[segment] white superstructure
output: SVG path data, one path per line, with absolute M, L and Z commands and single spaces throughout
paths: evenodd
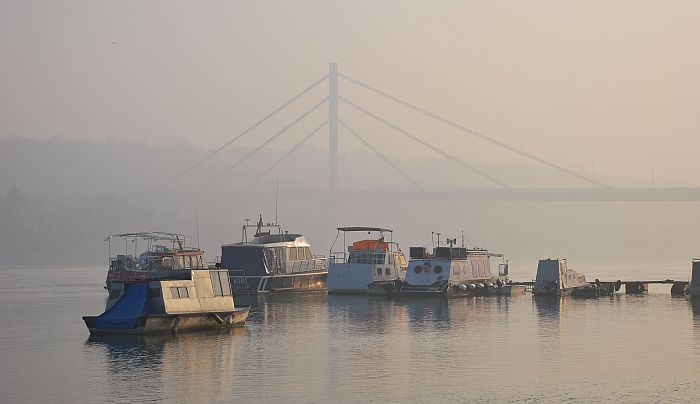
M 356 241 L 347 247 L 347 251 L 333 253 L 331 246 L 331 261 L 329 265 L 327 283 L 329 293 L 382 293 L 382 290 L 392 291 L 395 282 L 404 279 L 407 267 L 406 258 L 396 242 L 385 240 L 384 233 L 392 234 L 392 230 L 375 227 L 342 227 L 337 229 L 338 233 L 336 241 L 341 233 L 343 234 L 343 245 L 346 245 L 346 232 L 375 232 L 379 233 L 378 237 Z

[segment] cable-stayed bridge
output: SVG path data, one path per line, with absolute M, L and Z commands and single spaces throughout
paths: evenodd
M 328 164 L 327 168 L 329 181 L 327 190 L 298 192 L 282 191 L 286 198 L 297 200 L 328 198 L 348 200 L 405 201 L 632 201 L 700 201 L 700 188 L 616 188 L 589 176 L 505 143 L 399 98 L 350 76 L 339 72 L 336 62 L 329 65 L 329 72 L 220 146 L 186 167 L 166 183 L 166 189 L 202 167 L 209 160 L 253 132 L 274 117 L 320 86 L 327 84 L 328 94 L 276 132 L 266 140 L 230 164 L 225 170 L 210 177 L 206 187 L 215 184 L 225 176 L 235 173 L 240 166 L 291 129 L 325 106 L 328 111 L 328 117 L 276 160 L 268 164 L 249 184 L 253 185 L 290 157 L 297 149 L 327 128 L 328 138 Z M 571 178 L 573 185 L 580 183 L 584 187 L 552 189 L 517 188 L 456 155 L 453 151 L 440 148 L 410 131 L 363 106 L 361 102 L 339 93 L 338 84 L 341 80 L 362 89 L 422 116 L 458 131 L 462 135 L 474 138 L 490 144 L 505 152 L 512 153 Z M 364 116 L 403 136 L 406 140 L 415 144 L 451 163 L 456 167 L 495 185 L 495 189 L 426 189 L 415 179 L 372 144 L 371 140 L 363 136 L 339 116 L 338 107 L 341 103 Z M 339 136 L 341 128 L 344 135 L 353 137 L 362 144 L 396 173 L 411 184 L 412 188 L 404 189 L 341 190 L 339 186 Z M 224 193 L 233 196 L 251 196 L 250 192 L 243 189 Z

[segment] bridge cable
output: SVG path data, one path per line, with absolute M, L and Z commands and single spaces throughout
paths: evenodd
M 342 96 L 338 96 L 339 99 L 359 111 L 365 114 L 408 137 L 448 159 L 477 174 L 490 180 L 501 187 L 508 189 L 513 188 L 496 179 L 484 172 L 475 168 L 456 157 L 422 140 L 414 135 L 374 114 Z
M 232 165 L 225 170 L 204 186 L 208 187 L 220 178 L 228 173 L 236 167 L 245 161 L 275 139 L 284 133 L 290 128 L 310 114 L 320 107 L 322 105 L 327 102 L 329 97 L 326 97 L 312 107 L 283 128 L 275 134 L 270 138 L 254 149 L 249 153 L 238 160 Z
M 422 187 L 402 170 L 392 162 L 378 150 L 375 148 L 358 134 L 351 128 L 342 121 L 338 120 L 339 124 L 347 130 L 360 141 L 372 151 L 386 163 L 389 165 L 418 189 L 422 189 Z
M 406 107 L 414 110 L 462 131 L 482 139 L 503 148 L 511 151 L 572 176 L 603 188 L 610 188 L 610 186 L 597 180 L 593 179 L 561 166 L 538 157 L 519 149 L 487 136 L 481 133 L 463 126 L 419 107 L 402 100 L 387 93 L 346 75 L 338 73 L 338 76 L 366 89 L 391 100 Z
M 328 78 L 327 74 L 293 97 L 288 100 L 277 108 L 255 123 L 247 128 L 225 143 L 196 162 L 189 166 L 164 184 L 163 189 L 176 181 L 203 163 L 252 131 L 282 110 L 306 94 Z
M 312 131 L 291 149 L 287 151 L 284 155 L 268 167 L 264 172 L 259 175 L 244 188 L 247 189 L 254 185 L 267 174 L 284 160 L 301 146 L 304 144 L 328 123 L 328 120 L 326 120 Z

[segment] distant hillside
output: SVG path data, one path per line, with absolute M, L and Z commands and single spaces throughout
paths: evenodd
M 96 142 L 55 139 L 42 140 L 14 137 L 0 138 L 0 191 L 16 184 L 23 192 L 62 193 L 134 193 L 172 191 L 185 193 L 273 189 L 278 179 L 282 189 L 326 189 L 328 185 L 327 169 L 328 163 L 327 151 L 304 144 L 280 162 L 286 151 L 266 147 L 240 164 L 236 163 L 254 149 L 230 147 L 190 172 L 178 181 L 166 187 L 166 183 L 177 174 L 208 154 L 209 150 L 196 149 L 189 145 L 151 145 L 132 143 Z M 407 159 L 391 150 L 380 150 L 391 162 L 424 188 L 493 188 L 497 185 L 453 162 L 428 154 L 423 160 Z M 372 152 L 373 151 L 341 153 L 339 164 L 340 187 L 344 189 L 401 188 L 413 188 L 412 183 Z M 488 165 L 485 161 L 473 161 L 466 156 L 462 159 L 470 165 L 513 187 L 581 187 L 587 184 L 547 168 L 528 163 Z M 643 184 L 637 180 L 623 180 L 629 186 Z M 614 182 L 621 180 L 601 179 Z

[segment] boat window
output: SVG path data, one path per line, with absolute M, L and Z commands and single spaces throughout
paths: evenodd
M 382 274 L 382 270 L 381 268 L 377 268 L 376 271 L 378 276 L 381 276 Z
M 211 271 L 210 274 L 214 296 L 222 296 L 223 292 L 218 272 Z
M 231 289 L 229 283 L 228 272 L 222 271 L 211 271 L 210 274 L 213 289 L 214 293 L 214 296 L 227 296 L 231 295 Z
M 298 259 L 298 255 L 297 248 L 295 247 L 290 247 L 289 250 L 290 261 L 297 261 Z
M 386 268 L 385 271 L 385 275 L 387 276 L 391 275 L 391 271 L 390 268 Z
M 230 296 L 231 294 L 231 288 L 230 286 L 228 272 L 219 272 L 220 280 L 223 293 L 224 296 Z
M 189 295 L 187 287 L 170 287 L 171 295 L 172 298 L 189 298 Z
M 160 288 L 151 288 L 150 287 L 149 292 L 150 297 L 154 298 L 161 297 L 162 293 Z
M 313 259 L 313 255 L 309 247 L 304 247 L 306 255 L 306 259 L 308 260 L 312 260 Z
M 111 299 L 118 299 L 121 295 L 121 290 L 119 289 L 115 289 L 111 290 L 109 297 Z
M 437 274 L 441 273 L 442 272 L 442 268 L 441 266 L 437 266 L 434 268 L 434 272 Z
M 422 272 L 423 270 L 423 266 L 419 265 L 414 268 L 414 272 L 417 274 Z

